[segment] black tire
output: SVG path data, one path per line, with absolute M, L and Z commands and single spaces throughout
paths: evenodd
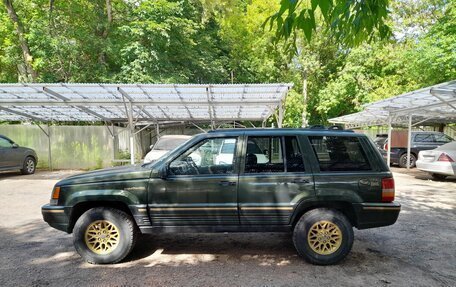
M 24 161 L 23 164 L 23 166 L 21 170 L 21 173 L 24 175 L 34 174 L 36 169 L 36 161 L 33 157 L 29 156 L 27 156 Z
M 112 208 L 98 207 L 87 210 L 77 221 L 73 230 L 73 243 L 76 250 L 80 255 L 84 259 L 88 262 L 94 264 L 108 264 L 120 262 L 122 260 L 130 253 L 134 246 L 137 238 L 137 233 L 135 223 L 131 216 L 120 210 Z M 114 247 L 110 247 L 111 249 L 104 254 L 98 254 L 91 250 L 86 239 L 86 233 L 89 227 L 96 226 L 100 221 L 107 222 L 112 225 L 114 225 L 118 232 L 117 241 Z M 99 238 L 99 240 L 109 240 L 106 238 Z
M 402 168 L 406 168 L 407 166 L 407 154 L 405 153 L 401 155 L 399 159 L 399 166 Z M 416 156 L 414 154 L 410 154 L 410 166 L 411 168 L 415 167 L 416 163 Z
M 340 212 L 336 210 L 324 208 L 319 208 L 308 211 L 301 217 L 295 226 L 293 233 L 293 242 L 298 253 L 303 258 L 310 263 L 318 265 L 329 265 L 337 263 L 344 259 L 350 251 L 352 247 L 354 239 L 354 235 L 352 226 L 347 218 Z M 339 235 L 338 246 L 333 246 L 333 250 L 328 250 L 326 255 L 324 252 L 317 252 L 313 249 L 318 248 L 318 245 L 311 248 L 311 228 L 314 233 L 316 231 L 313 227 L 325 222 L 331 223 L 330 230 L 336 231 Z M 329 235 L 329 239 L 327 242 L 333 241 L 333 236 Z M 334 226 L 335 226 L 339 229 L 337 230 Z
M 445 180 L 447 176 L 445 175 L 433 173 L 431 175 L 434 180 Z

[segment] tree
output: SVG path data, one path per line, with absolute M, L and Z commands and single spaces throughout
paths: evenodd
M 3 3 L 8 13 L 9 17 L 15 28 L 22 52 L 23 60 L 23 65 L 20 65 L 20 67 L 24 67 L 19 69 L 23 75 L 22 80 L 27 82 L 31 81 L 35 81 L 37 77 L 37 73 L 33 67 L 33 58 L 29 46 L 28 42 L 25 35 L 25 31 L 22 23 L 19 18 L 13 5 L 12 0 L 3 0 Z
M 387 37 L 390 33 L 390 29 L 386 23 L 388 12 L 388 0 L 365 0 L 361 1 L 347 0 L 281 0 L 279 11 L 268 18 L 265 24 L 269 24 L 270 30 L 276 24 L 275 36 L 277 41 L 283 38 L 293 38 L 292 44 L 296 42 L 298 30 L 303 32 L 306 39 L 310 41 L 314 32 L 316 31 L 321 18 L 322 22 L 330 33 L 341 43 L 351 46 L 357 45 L 366 40 L 372 41 L 377 36 L 383 39 Z

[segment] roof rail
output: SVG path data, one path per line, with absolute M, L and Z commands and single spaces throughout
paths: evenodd
M 334 125 L 326 127 L 327 126 L 321 125 L 313 125 L 311 126 L 310 126 L 306 129 L 312 130 L 316 130 L 333 131 L 350 132 L 355 132 L 352 130 L 346 130 L 340 125 Z

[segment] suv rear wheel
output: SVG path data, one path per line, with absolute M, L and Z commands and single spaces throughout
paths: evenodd
M 352 226 L 347 218 L 341 213 L 335 210 L 323 208 L 318 208 L 307 212 L 300 218 L 295 227 L 293 233 L 293 241 L 299 255 L 312 264 L 325 265 L 335 264 L 345 258 L 352 248 L 354 237 Z
M 112 208 L 97 207 L 88 210 L 78 219 L 74 227 L 73 233 L 73 242 L 76 250 L 87 262 L 95 264 L 103 264 L 116 263 L 122 260 L 130 253 L 134 246 L 137 235 L 133 219 L 126 213 L 117 209 Z

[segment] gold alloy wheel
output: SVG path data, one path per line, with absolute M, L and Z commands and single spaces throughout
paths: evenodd
M 308 243 L 312 250 L 318 254 L 323 255 L 329 255 L 335 252 L 340 248 L 342 241 L 342 233 L 339 227 L 333 223 L 329 221 L 323 220 L 324 221 L 319 221 L 312 225 L 308 233 Z
M 119 230 L 115 225 L 110 222 L 106 220 L 98 220 L 91 223 L 87 228 L 85 234 L 85 242 L 88 248 L 93 252 L 100 255 L 105 255 L 110 253 L 119 245 L 120 234 Z

